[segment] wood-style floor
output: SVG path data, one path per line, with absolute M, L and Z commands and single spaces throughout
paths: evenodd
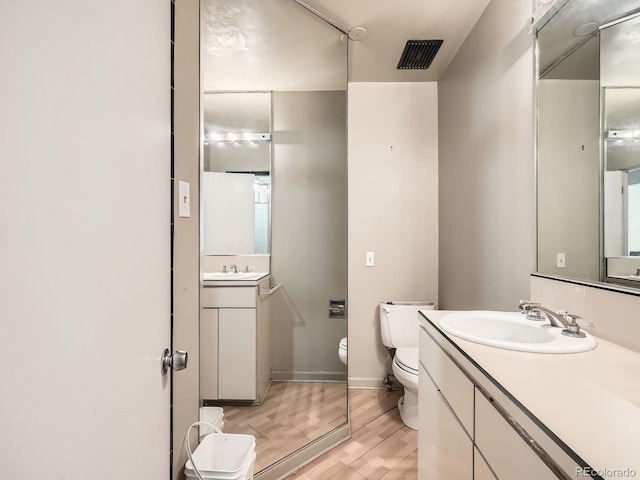
M 262 469 L 346 422 L 346 383 L 337 383 L 272 382 L 262 406 L 242 406 L 224 405 L 224 433 L 255 435 L 256 439 L 256 460 L 253 471 L 258 472 Z
M 417 480 L 417 433 L 402 424 L 397 407 L 397 402 L 402 392 L 379 389 L 350 389 L 349 396 L 351 438 L 287 477 L 286 480 Z M 254 471 L 258 471 L 345 422 L 346 418 L 345 385 L 336 383 L 273 382 L 262 406 L 224 406 L 224 432 L 250 434 L 256 436 L 256 460 Z
M 349 403 L 351 415 L 351 438 L 315 460 L 288 477 L 287 480 L 364 480 L 417 480 L 418 448 L 417 431 L 411 430 L 402 423 L 397 407 L 400 391 L 350 389 L 349 394 Z

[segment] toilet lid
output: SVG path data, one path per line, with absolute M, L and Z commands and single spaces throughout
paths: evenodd
M 347 349 L 347 339 L 346 337 L 341 339 L 339 347 L 342 349 Z
M 396 363 L 403 369 L 409 372 L 413 373 L 417 375 L 418 373 L 419 355 L 418 357 L 419 349 L 414 347 L 405 347 L 396 349 L 395 359 Z

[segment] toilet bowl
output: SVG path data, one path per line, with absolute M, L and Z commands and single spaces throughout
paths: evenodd
M 392 373 L 404 389 L 404 395 L 399 399 L 398 406 L 401 418 L 404 424 L 413 430 L 418 430 L 418 367 L 419 325 L 418 314 L 419 310 L 433 310 L 436 306 L 430 302 L 399 302 L 395 301 L 380 303 L 380 323 L 382 342 L 393 354 Z
M 412 347 L 403 347 L 396 350 L 392 366 L 392 370 L 395 377 L 404 387 L 404 395 L 399 399 L 398 406 L 401 418 L 404 424 L 413 429 L 418 431 L 418 348 Z
M 338 355 L 343 364 L 347 365 L 347 339 L 346 337 L 341 339 L 338 350 Z

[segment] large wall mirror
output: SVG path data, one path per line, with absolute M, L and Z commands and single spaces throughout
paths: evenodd
M 259 300 L 269 299 L 270 331 L 257 334 L 269 336 L 269 354 L 258 358 L 258 369 L 270 372 L 270 386 L 263 397 L 251 404 L 203 392 L 202 404 L 224 407 L 224 432 L 248 434 L 256 436 L 256 478 L 276 478 L 314 448 L 318 453 L 348 436 L 346 359 L 339 354 L 340 342 L 347 337 L 346 303 L 347 299 L 347 36 L 294 0 L 201 0 L 202 133 L 202 272 L 219 272 L 230 265 L 272 275 L 268 296 L 259 295 Z M 200 370 L 219 376 L 231 374 L 218 366 Z M 215 339 L 215 332 L 206 339 L 201 337 L 201 360 L 209 339 Z M 204 306 L 201 312 L 201 335 L 208 311 Z
M 640 1 L 576 0 L 559 0 L 539 23 L 537 31 L 538 69 L 538 273 L 589 282 L 602 282 L 640 288 Z

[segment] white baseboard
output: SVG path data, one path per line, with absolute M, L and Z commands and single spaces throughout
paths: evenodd
M 301 372 L 279 371 L 271 371 L 271 377 L 272 381 L 294 381 L 317 382 L 346 382 L 347 380 L 346 374 L 342 372 Z
M 348 387 L 358 389 L 381 389 L 385 388 L 382 378 L 375 378 L 353 377 L 349 377 L 348 382 Z

